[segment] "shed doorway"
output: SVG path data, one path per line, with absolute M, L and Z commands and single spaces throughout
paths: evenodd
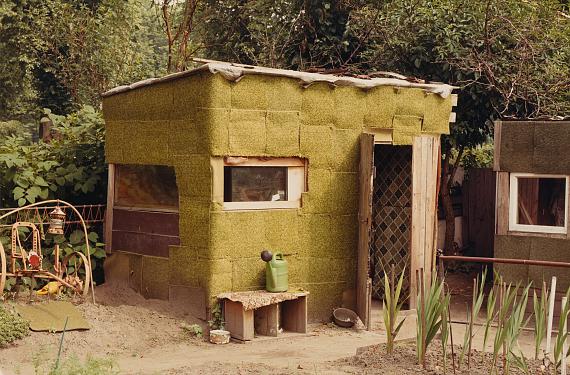
M 410 283 L 410 248 L 412 217 L 412 146 L 396 146 L 384 144 L 375 144 L 374 149 L 374 168 L 372 192 L 372 215 L 370 239 L 370 274 L 372 278 L 372 299 L 381 301 L 384 296 L 384 275 L 389 272 L 394 264 L 396 279 L 405 269 L 405 274 L 402 289 L 402 296 L 409 295 Z

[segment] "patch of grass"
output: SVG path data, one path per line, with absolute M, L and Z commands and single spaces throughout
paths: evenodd
M 41 360 L 37 357 L 34 361 L 35 373 L 37 375 L 114 375 L 119 374 L 119 369 L 114 360 L 106 358 L 96 358 L 88 357 L 84 362 L 77 358 L 78 357 L 73 356 L 68 359 L 60 363 L 60 365 L 56 368 L 53 367 L 53 363 L 50 361 Z
M 18 315 L 8 310 L 4 307 L 0 306 L 0 347 L 4 347 L 11 343 L 28 335 L 29 333 L 29 323 Z

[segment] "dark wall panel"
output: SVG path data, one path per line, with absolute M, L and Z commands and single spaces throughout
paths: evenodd
M 501 171 L 535 173 L 570 174 L 570 154 L 569 150 L 570 138 L 570 122 L 566 121 L 502 121 L 501 126 L 499 157 L 499 167 Z
M 169 257 L 169 245 L 180 245 L 179 232 L 179 213 L 169 212 L 133 211 L 114 208 L 113 216 L 112 251 L 120 250 L 138 254 L 162 257 Z

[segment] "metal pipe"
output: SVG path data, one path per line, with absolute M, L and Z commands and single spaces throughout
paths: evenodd
M 438 257 L 442 261 L 460 261 L 480 263 L 494 263 L 517 264 L 526 265 L 555 267 L 570 268 L 570 263 L 564 262 L 549 261 L 520 259 L 500 258 L 477 257 L 459 256 L 444 256 L 442 255 Z

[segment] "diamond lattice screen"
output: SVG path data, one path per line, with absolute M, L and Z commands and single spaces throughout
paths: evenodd
M 394 264 L 396 273 L 396 280 L 404 269 L 406 269 L 402 290 L 403 297 L 408 294 L 410 282 L 409 274 L 410 254 L 411 206 L 411 174 L 412 150 L 410 146 L 397 146 L 377 145 L 375 149 L 375 160 L 376 174 L 374 179 L 372 217 L 371 254 L 373 273 L 373 298 L 381 299 L 384 294 L 384 271 L 389 272 L 391 265 Z

